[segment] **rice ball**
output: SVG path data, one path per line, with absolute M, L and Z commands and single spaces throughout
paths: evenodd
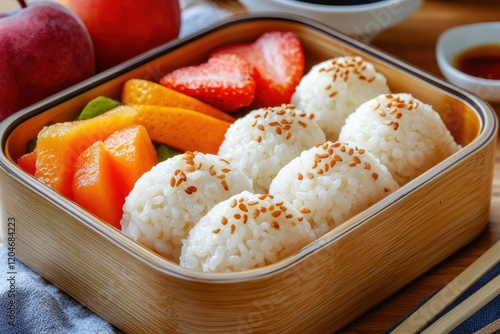
M 224 140 L 219 148 L 218 155 L 228 160 L 248 175 L 253 181 L 255 192 L 260 193 L 267 193 L 269 185 L 280 169 L 303 151 L 325 141 L 325 136 L 313 115 L 297 109 L 292 105 L 284 105 L 279 106 L 257 109 L 238 119 L 228 128 Z
M 376 155 L 392 174 L 395 180 L 402 186 L 457 151 L 460 147 L 456 142 L 439 115 L 432 106 L 421 101 L 406 93 L 397 94 L 383 94 L 362 104 L 354 113 L 347 118 L 346 123 L 341 132 L 339 140 L 346 141 L 359 145 Z
M 131 238 L 162 255 L 168 259 L 178 263 L 182 245 L 182 239 L 186 238 L 191 228 L 216 204 L 230 197 L 243 191 L 253 191 L 252 182 L 246 175 L 227 161 L 213 154 L 204 154 L 196 152 L 187 152 L 168 159 L 158 164 L 140 178 L 126 199 L 123 209 L 124 213 L 121 221 L 122 231 Z
M 290 201 L 310 222 L 317 236 L 321 236 L 381 199 L 398 188 L 398 186 L 385 166 L 383 166 L 375 156 L 363 148 L 346 143 L 338 142 L 327 142 L 309 149 L 293 160 L 282 169 L 271 183 L 269 193 L 277 198 Z
M 317 121 L 325 133 L 327 141 L 336 141 L 346 118 L 350 113 L 354 112 L 357 107 L 366 101 L 379 95 L 390 92 L 385 76 L 375 70 L 373 64 L 358 56 L 345 56 L 343 57 L 336 57 L 319 63 L 312 67 L 308 73 L 304 75 L 291 98 L 291 103 L 304 110 L 315 114 Z
M 272 195 L 264 194 L 253 194 L 249 192 L 242 192 L 216 205 L 193 227 L 183 245 L 180 260 L 180 265 L 187 268 L 209 272 L 234 272 L 253 269 L 274 263 L 296 252 L 306 245 L 315 240 L 315 235 L 310 225 L 300 212 L 285 200 L 276 200 Z

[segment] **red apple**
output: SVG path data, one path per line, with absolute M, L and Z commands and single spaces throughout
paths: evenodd
M 95 70 L 93 47 L 89 34 L 81 20 L 66 8 L 56 3 L 46 1 L 34 2 L 28 6 L 20 0 L 20 4 L 25 7 L 5 14 L 0 19 L 0 121 L 17 111 L 40 100 L 94 75 Z
M 146 1 L 128 0 L 56 0 L 70 9 L 80 17 L 87 27 L 92 38 L 95 51 L 97 72 L 111 67 L 153 48 L 178 37 L 181 23 L 179 0 L 150 0 Z

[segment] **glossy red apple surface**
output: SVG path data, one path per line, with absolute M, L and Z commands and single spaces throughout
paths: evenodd
M 54 2 L 37 1 L 24 8 L 5 13 L 0 19 L 0 121 L 17 111 L 83 80 L 95 74 L 95 66 L 93 48 L 89 33 L 80 19 L 66 8 Z
M 97 71 L 102 71 L 171 40 L 178 37 L 181 23 L 180 8 L 178 0 L 150 0 L 146 1 L 126 0 L 56 0 L 66 6 L 80 17 L 87 27 L 91 35 L 95 50 Z

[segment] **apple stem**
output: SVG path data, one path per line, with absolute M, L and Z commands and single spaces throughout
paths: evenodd
M 27 6 L 27 4 L 25 0 L 17 0 L 20 5 L 22 8 L 26 8 Z

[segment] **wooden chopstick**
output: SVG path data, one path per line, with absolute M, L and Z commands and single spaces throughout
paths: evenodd
M 447 333 L 451 331 L 494 298 L 500 294 L 500 276 L 498 276 L 492 280 L 472 295 L 448 312 L 437 321 L 428 327 L 422 334 L 437 333 Z
M 432 320 L 482 276 L 498 263 L 500 259 L 500 241 L 498 241 L 488 250 L 454 279 L 421 306 L 391 332 L 395 334 L 404 333 L 416 333 L 420 331 Z M 460 319 L 474 313 L 474 308 L 478 309 L 494 297 L 498 295 L 500 284 L 500 276 L 493 280 L 452 310 L 445 316 L 441 318 L 435 326 L 442 326 L 447 327 L 456 326 L 461 323 Z M 438 331 L 434 330 L 433 333 L 447 331 Z

